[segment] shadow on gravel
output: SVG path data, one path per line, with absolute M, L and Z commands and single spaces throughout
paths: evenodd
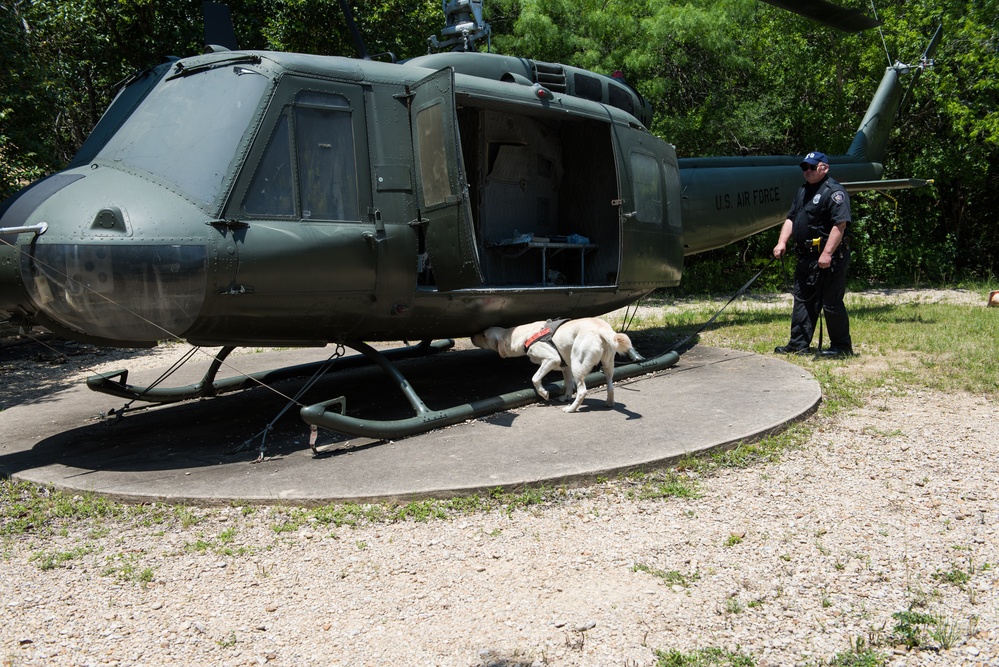
M 0 384 L 4 388 L 0 397 L 0 411 L 17 405 L 44 404 L 53 400 L 58 392 L 76 387 L 82 382 L 74 378 L 90 374 L 87 369 L 106 362 L 118 360 L 127 365 L 128 360 L 149 354 L 148 349 L 104 348 L 45 335 L 37 340 L 18 340 L 10 337 L 0 340 Z

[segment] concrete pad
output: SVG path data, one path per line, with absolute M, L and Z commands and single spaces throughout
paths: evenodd
M 297 406 L 276 417 L 304 382 L 287 380 L 276 387 L 284 397 L 262 388 L 186 403 L 131 412 L 118 422 L 100 419 L 98 414 L 122 402 L 79 386 L 0 411 L 0 473 L 66 490 L 90 491 L 129 501 L 162 501 L 204 504 L 238 502 L 316 504 L 325 502 L 444 497 L 528 484 L 571 482 L 669 462 L 690 453 L 707 451 L 770 433 L 813 411 L 821 398 L 818 382 L 804 369 L 777 358 L 699 346 L 684 353 L 675 367 L 654 375 L 615 383 L 617 405 L 606 408 L 604 387 L 591 391 L 579 413 L 563 414 L 560 404 L 538 404 L 397 441 L 372 441 L 319 432 L 319 457 L 309 448 L 309 427 L 299 419 Z M 534 367 L 524 360 L 501 360 L 490 351 L 464 350 L 401 363 L 404 374 L 432 410 L 528 386 Z M 346 395 L 349 414 L 398 418 L 412 414 L 396 388 L 385 382 L 378 368 L 343 372 L 314 386 L 300 401 L 310 403 Z M 315 350 L 293 350 L 240 357 L 242 373 L 321 359 Z M 139 384 L 156 379 L 158 371 L 131 374 L 130 381 Z M 267 445 L 263 461 L 254 464 L 262 440 Z M 173 385 L 195 381 L 195 375 L 181 376 Z

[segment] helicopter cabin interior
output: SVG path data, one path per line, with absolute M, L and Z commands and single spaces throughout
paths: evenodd
M 617 284 L 620 239 L 619 210 L 611 203 L 619 196 L 610 128 L 606 123 L 584 119 L 566 120 L 512 113 L 502 110 L 465 106 L 457 110 L 461 147 L 468 185 L 480 267 L 484 286 L 549 286 L 570 285 L 603 286 Z

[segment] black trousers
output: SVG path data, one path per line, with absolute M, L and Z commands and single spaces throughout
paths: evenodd
M 807 349 L 811 344 L 821 308 L 824 314 L 828 339 L 822 344 L 842 350 L 852 350 L 848 316 L 844 303 L 846 288 L 847 270 L 850 260 L 850 249 L 841 249 L 828 269 L 818 269 L 818 254 L 799 257 L 796 268 L 793 294 L 794 298 L 789 346 L 796 349 Z

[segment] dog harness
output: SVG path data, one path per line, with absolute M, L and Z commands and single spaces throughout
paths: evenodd
M 558 348 L 552 341 L 554 334 L 561 325 L 569 321 L 570 317 L 565 319 L 548 320 L 540 330 L 532 335 L 525 341 L 524 346 L 525 351 L 529 349 L 533 344 L 541 342 L 549 344 L 559 354 L 563 367 L 567 365 L 565 360 Z

